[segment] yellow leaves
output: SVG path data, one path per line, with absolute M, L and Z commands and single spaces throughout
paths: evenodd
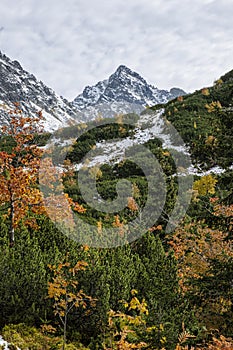
M 72 208 L 73 210 L 77 212 L 82 214 L 86 212 L 86 209 L 81 205 L 76 202 L 74 202 Z
M 154 225 L 156 226 L 152 226 L 151 229 L 150 227 L 148 231 L 150 232 L 157 231 L 155 230 L 161 231 L 163 229 L 162 225 Z
M 124 234 L 124 223 L 120 221 L 120 219 L 119 215 L 118 215 L 114 216 L 113 228 L 114 227 L 118 227 L 119 229 L 119 234 L 122 235 Z
M 135 349 L 150 348 L 149 344 L 143 341 L 141 341 L 141 337 L 140 333 L 147 333 L 158 332 L 160 338 L 160 342 L 162 345 L 167 342 L 166 337 L 162 335 L 164 328 L 161 323 L 159 327 L 151 325 L 147 327 L 146 316 L 148 313 L 147 304 L 144 299 L 141 302 L 136 296 L 138 291 L 134 289 L 131 292 L 132 298 L 129 302 L 121 301 L 126 309 L 125 313 L 123 312 L 117 312 L 110 310 L 108 314 L 109 317 L 108 322 L 112 337 L 111 340 L 111 349 L 116 349 L 120 350 L 129 349 Z
M 69 201 L 64 194 L 54 195 L 56 194 L 52 194 L 46 198 L 44 198 L 45 208 L 46 206 L 46 211 L 49 217 L 55 222 L 63 225 L 68 228 L 73 228 L 74 224 L 73 213 L 70 206 Z
M 230 296 L 229 298 L 219 297 L 216 301 L 215 299 L 214 305 L 216 312 L 220 313 L 218 314 L 223 314 L 228 311 L 231 307 L 232 305 L 232 301 L 230 300 Z
M 88 265 L 88 263 L 84 261 L 78 261 L 74 267 L 74 271 L 76 272 L 81 270 L 85 270 Z
M 70 163 L 66 161 L 65 168 L 65 173 L 63 173 L 57 169 L 53 164 L 51 157 L 46 157 L 41 161 L 40 178 L 40 185 L 43 190 L 43 199 L 48 216 L 55 222 L 65 226 L 66 228 L 70 229 L 74 229 L 75 225 L 74 220 L 74 212 L 81 214 L 85 213 L 86 209 L 78 203 L 73 201 L 68 195 L 69 194 L 63 192 L 63 179 L 69 179 L 73 174 L 73 169 L 68 169 Z
M 119 215 L 115 215 L 117 216 L 114 216 L 114 221 L 113 226 L 116 227 L 121 227 L 123 225 L 120 221 Z
M 40 185 L 47 189 L 48 192 L 49 190 L 49 193 L 54 193 L 62 191 L 63 188 L 62 183 L 62 173 L 58 171 L 57 170 L 55 166 L 54 166 L 51 158 L 50 157 L 46 157 L 41 160 L 40 175 Z
M 133 309 L 133 310 L 138 308 L 139 303 L 140 304 L 139 300 L 135 297 L 134 296 L 131 300 L 129 307 L 129 310 Z
M 170 152 L 169 151 L 165 151 L 161 153 L 166 157 L 169 157 L 170 156 Z
M 193 338 L 195 338 L 195 336 L 191 334 L 187 331 L 185 330 L 185 326 L 183 322 L 182 323 L 182 333 L 179 334 L 178 339 L 179 344 L 176 346 L 180 346 L 178 345 L 185 343 L 188 339 Z
M 218 80 L 214 81 L 215 86 L 221 86 L 223 83 L 223 81 L 220 77 Z
M 102 223 L 103 222 L 99 221 L 97 223 L 97 231 L 99 234 L 102 233 Z
M 211 175 L 206 175 L 201 178 L 201 179 L 194 182 L 193 189 L 194 191 L 198 191 L 198 193 L 200 196 L 204 196 L 208 194 L 214 194 L 215 192 L 215 186 L 217 182 L 217 180 Z
M 209 347 L 205 349 L 207 350 L 232 350 L 233 348 L 233 342 L 232 338 L 225 338 L 225 337 L 221 335 L 219 339 L 218 339 L 214 337 L 212 343 L 207 346 Z M 196 350 L 200 350 L 202 349 L 198 349 Z
M 75 276 L 78 271 L 85 270 L 88 265 L 86 261 L 79 261 L 73 266 L 71 266 L 70 262 L 67 260 L 69 255 L 67 254 L 65 261 L 61 262 L 56 265 L 48 265 L 49 269 L 53 272 L 52 282 L 48 282 L 48 298 L 53 299 L 54 301 L 54 314 L 58 315 L 63 325 L 64 326 L 67 321 L 67 316 L 70 311 L 75 307 L 81 306 L 85 308 L 87 304 L 87 301 L 89 301 L 91 305 L 94 305 L 94 300 L 89 296 L 84 293 L 83 290 L 78 288 L 78 282 Z
M 132 185 L 133 198 L 137 199 L 140 198 L 141 194 L 140 195 L 140 191 L 138 187 L 134 182 Z
M 157 331 L 158 329 L 158 327 L 156 326 L 152 326 L 147 328 L 147 332 L 150 333 L 154 331 Z M 164 329 L 162 325 L 160 325 L 160 330 L 163 331 Z
M 211 276 L 210 269 L 211 259 L 217 259 L 223 262 L 230 257 L 233 257 L 233 247 L 230 241 L 226 241 L 226 234 L 215 228 L 215 230 L 205 226 L 204 223 L 198 222 L 184 225 L 184 227 L 178 227 L 169 243 L 173 249 L 175 256 L 178 262 L 180 282 L 180 286 L 183 292 L 187 291 L 186 281 L 190 278 L 199 279 L 204 275 L 207 276 Z
M 42 326 L 41 324 L 41 329 L 42 333 L 48 334 L 49 333 L 53 334 L 54 333 L 57 331 L 56 328 L 55 328 L 51 325 L 47 324 L 43 324 Z
M 138 206 L 134 198 L 132 197 L 128 197 L 127 200 L 127 207 L 132 211 L 138 211 Z
M 90 247 L 87 245 L 83 245 L 82 248 L 84 252 L 85 252 L 89 251 Z
M 79 124 L 79 126 L 81 130 L 85 130 L 87 128 L 87 124 L 82 122 L 82 123 Z
M 211 147 L 215 147 L 217 144 L 217 138 L 212 135 L 210 135 L 206 138 L 205 143 L 206 145 Z
M 145 301 L 145 299 L 144 299 L 140 302 L 137 297 L 134 296 L 131 300 L 129 306 L 128 310 L 130 311 L 131 309 L 133 310 L 137 310 L 141 316 L 143 314 L 148 315 L 147 303 Z M 135 295 L 132 292 L 131 290 L 132 295 Z
M 59 279 L 55 279 L 54 282 L 49 282 L 48 285 L 48 297 L 50 298 L 52 298 L 59 299 L 57 298 L 63 294 L 65 294 L 65 290 L 63 288 L 62 283 L 60 283 Z
M 220 102 L 218 101 L 214 101 L 209 104 L 206 104 L 205 107 L 209 113 L 210 113 L 221 110 L 222 108 L 222 106 Z
M 209 89 L 207 88 L 203 88 L 201 91 L 201 93 L 205 96 L 209 96 L 210 94 Z
M 131 295 L 134 296 L 138 294 L 138 291 L 136 289 L 132 289 L 131 291 Z
M 126 131 L 126 128 L 125 128 L 121 126 L 119 129 L 120 134 L 124 135 Z
M 100 179 L 102 176 L 102 172 L 98 166 L 97 165 L 92 167 L 89 169 L 89 172 L 92 178 L 96 179 Z
M 65 159 L 63 162 L 63 166 L 64 170 L 63 177 L 72 177 L 74 174 L 75 170 L 73 165 L 69 159 Z
M 104 119 L 101 113 L 99 112 L 95 120 L 98 122 L 102 121 Z
M 228 206 L 221 204 L 217 204 L 216 206 L 215 204 L 214 210 L 214 214 L 217 216 L 231 217 L 233 217 L 233 204 L 232 204 Z

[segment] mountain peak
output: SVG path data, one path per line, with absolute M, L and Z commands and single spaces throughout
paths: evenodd
M 126 66 L 122 64 L 116 70 L 109 78 L 103 81 L 99 82 L 94 86 L 85 88 L 82 94 L 76 97 L 73 102 L 76 107 L 84 112 L 89 119 L 89 114 L 93 117 L 100 114 L 104 117 L 112 117 L 117 114 L 134 112 L 139 113 L 147 106 L 152 106 L 161 103 L 165 103 L 169 100 L 185 93 L 177 88 L 170 91 L 161 90 L 147 83 L 146 80 L 137 73 Z
M 0 104 L 6 104 L 10 108 L 14 102 L 19 102 L 22 110 L 27 114 L 33 116 L 40 110 L 46 118 L 45 125 L 46 130 L 54 130 L 60 127 L 75 123 L 78 118 L 83 120 L 94 119 L 100 115 L 103 117 L 112 117 L 120 113 L 122 114 L 135 112 L 139 114 L 145 107 L 167 102 L 169 100 L 176 97 L 180 94 L 185 94 L 177 88 L 169 91 L 159 89 L 147 83 L 143 77 L 123 64 L 119 65 L 115 72 L 109 77 L 93 86 L 86 86 L 82 93 L 76 97 L 74 101 L 70 103 L 62 97 L 57 96 L 55 92 L 44 84 L 36 79 L 36 77 L 25 71 L 17 61 L 13 61 L 0 51 Z
M 116 72 L 117 71 L 125 71 L 130 70 L 128 67 L 122 64 L 117 68 Z
M 120 65 L 117 69 L 114 74 L 118 74 L 125 73 L 130 74 L 134 73 L 131 69 L 124 65 Z
M 140 81 L 144 84 L 147 84 L 145 80 L 136 72 L 132 70 L 126 66 L 124 65 L 120 65 L 114 73 L 110 76 L 109 80 L 118 78 L 120 79 L 127 80 L 127 78 L 129 78 L 133 77 L 139 81 Z

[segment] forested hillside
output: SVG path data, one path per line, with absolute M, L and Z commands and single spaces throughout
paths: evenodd
M 147 201 L 148 191 L 148 178 L 138 165 L 127 159 L 90 168 L 87 161 L 84 171 L 95 178 L 99 197 L 110 203 L 117 198 L 117 181 L 124 179 L 131 183 L 132 195 L 128 197 L 126 206 L 120 211 L 108 213 L 96 210 L 86 203 L 79 186 L 77 164 L 89 150 L 93 150 L 97 141 L 120 139 L 135 135 L 134 123 L 140 118 L 136 115 L 121 116 L 114 122 L 106 121 L 99 125 L 92 122 L 91 126 L 80 125 L 81 135 L 73 146 L 68 148 L 63 170 L 56 187 L 51 179 L 55 177 L 49 166 L 39 182 L 39 171 L 42 154 L 42 147 L 50 135 L 38 133 L 39 114 L 36 121 L 23 115 L 18 106 L 9 115 L 10 123 L 1 129 L 0 146 L 0 327 L 3 338 L 21 349 L 144 349 L 186 350 L 191 349 L 233 349 L 233 256 L 232 233 L 233 218 L 232 177 L 232 159 L 233 71 L 215 81 L 215 85 L 178 98 L 163 105 L 154 106 L 152 110 L 164 109 L 164 115 L 178 131 L 188 147 L 193 162 L 203 170 L 210 169 L 217 165 L 225 171 L 194 177 L 191 201 L 184 218 L 171 232 L 166 230 L 170 215 L 174 208 L 179 194 L 179 185 L 176 166 L 171 152 L 163 147 L 161 140 L 155 138 L 148 141 L 143 145 L 156 157 L 162 170 L 166 187 L 164 203 L 161 196 L 162 182 L 154 188 L 153 199 L 150 204 L 153 213 L 161 204 L 164 208 L 159 216 L 141 237 L 126 244 L 111 248 L 103 248 L 81 243 L 73 239 L 73 220 L 69 220 L 69 235 L 62 234 L 55 222 L 65 226 L 71 212 L 75 212 L 78 218 L 96 228 L 96 234 L 101 238 L 105 229 L 118 229 L 119 243 L 127 230 L 128 223 L 140 215 Z M 78 127 L 57 132 L 54 138 L 78 137 Z M 51 212 L 46 209 L 41 188 L 47 188 L 48 200 L 52 203 Z M 53 155 L 58 160 L 63 158 L 58 146 Z M 66 197 L 70 211 L 64 211 L 61 204 Z M 89 232 L 78 232 L 85 237 Z M 62 197 L 60 189 L 61 183 L 64 191 Z
M 213 86 L 204 88 L 191 94 L 179 97 L 175 100 L 168 102 L 165 107 L 165 114 L 167 118 L 175 127 L 179 132 L 183 139 L 190 147 L 193 162 L 199 164 L 203 167 L 208 168 L 218 165 L 225 167 L 229 167 L 232 163 L 233 154 L 232 151 L 232 140 L 233 128 L 232 124 L 233 114 L 233 70 L 216 80 Z M 160 108 L 157 105 L 154 109 Z

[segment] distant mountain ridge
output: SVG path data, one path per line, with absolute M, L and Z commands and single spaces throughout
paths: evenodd
M 74 99 L 73 104 L 87 115 L 95 114 L 96 116 L 100 114 L 104 117 L 111 117 L 118 113 L 124 113 L 133 112 L 140 113 L 145 107 L 168 102 L 168 101 L 186 93 L 181 89 L 177 88 L 173 88 L 169 91 L 165 90 L 160 90 L 152 85 L 148 84 L 144 78 L 124 65 L 120 65 L 114 73 L 107 79 L 99 82 L 93 86 L 87 86 L 80 95 L 79 95 Z
M 63 97 L 59 96 L 42 82 L 36 79 L 36 77 L 23 69 L 19 62 L 12 60 L 0 51 L 0 108 L 1 112 L 0 125 L 4 122 L 4 114 L 13 107 L 15 102 L 19 102 L 21 108 L 24 113 L 30 116 L 35 116 L 38 111 L 41 111 L 45 119 L 44 126 L 46 131 L 51 131 L 85 121 L 92 120 L 99 116 L 104 117 L 112 117 L 119 113 L 122 114 L 134 112 L 139 113 L 148 106 L 164 103 L 180 95 L 185 95 L 184 91 L 178 88 L 174 88 L 169 91 L 165 90 L 161 90 L 149 84 L 141 76 L 124 65 L 120 65 L 114 73 L 109 78 L 99 82 L 94 87 L 87 86 L 80 95 L 75 98 L 73 102 L 69 102 Z

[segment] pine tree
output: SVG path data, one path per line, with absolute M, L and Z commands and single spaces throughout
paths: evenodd
M 36 325 L 40 322 L 40 318 L 46 319 L 46 309 L 48 304 L 45 300 L 46 295 L 47 275 L 46 267 L 43 261 L 43 256 L 38 243 L 36 237 L 31 238 L 27 229 L 21 226 L 16 229 L 16 238 L 17 244 L 10 248 L 7 241 L 8 228 L 1 222 L 2 229 L 1 236 L 2 241 L 0 247 L 1 251 L 0 258 L 0 325 L 11 322 L 18 323 L 22 321 L 32 323 Z

